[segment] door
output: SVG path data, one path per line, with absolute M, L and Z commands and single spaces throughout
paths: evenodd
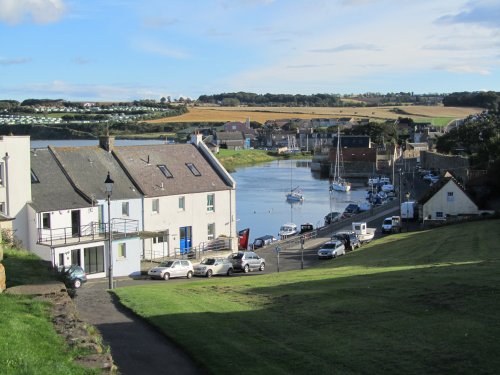
M 182 276 L 182 269 L 181 262 L 179 261 L 175 261 L 172 265 L 170 269 L 171 278 L 172 277 L 178 277 Z
M 71 213 L 71 221 L 72 233 L 72 237 L 78 237 L 81 235 L 80 232 L 80 210 L 72 210 Z
M 80 255 L 81 253 L 80 249 L 75 249 L 71 250 L 71 264 L 81 266 L 81 259 Z
M 181 227 L 179 228 L 180 236 L 180 253 L 182 254 L 186 253 L 191 249 L 192 245 L 192 228 L 191 226 L 187 226 L 185 227 Z

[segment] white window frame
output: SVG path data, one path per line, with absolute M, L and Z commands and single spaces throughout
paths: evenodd
M 160 212 L 159 198 L 154 198 L 156 199 L 152 199 L 152 213 L 155 214 L 159 214 Z
M 117 250 L 117 257 L 120 259 L 126 259 L 126 243 L 124 242 L 120 242 L 122 243 L 118 243 Z
M 179 197 L 178 204 L 178 210 L 181 211 L 185 211 L 185 196 L 181 196 L 183 197 Z
M 210 223 L 208 224 L 207 225 L 207 240 L 210 241 L 214 240 L 215 238 L 215 223 Z
M 207 197 L 207 212 L 215 212 L 215 194 L 208 194 Z M 211 203 L 210 201 L 211 199 Z
M 122 202 L 122 216 L 130 216 L 130 206 L 128 201 L 124 202 Z

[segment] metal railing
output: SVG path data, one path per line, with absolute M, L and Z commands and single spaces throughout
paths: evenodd
M 50 229 L 40 228 L 37 229 L 38 234 L 37 239 L 37 243 L 42 244 L 49 244 L 50 246 L 92 241 L 98 239 L 104 239 L 108 238 L 109 232 L 109 223 L 91 222 L 91 223 L 78 227 L 67 227 Z M 139 223 L 137 220 L 125 219 L 111 219 L 111 228 L 113 232 L 113 236 L 122 237 L 132 236 L 137 234 L 139 229 Z

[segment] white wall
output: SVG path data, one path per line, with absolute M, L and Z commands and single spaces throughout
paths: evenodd
M 193 194 L 158 197 L 159 201 L 159 213 L 157 214 L 152 212 L 152 202 L 154 198 L 144 198 L 144 231 L 169 231 L 168 244 L 162 243 L 156 245 L 156 250 L 160 252 L 166 251 L 168 256 L 168 245 L 170 245 L 170 251 L 180 246 L 179 239 L 179 227 L 192 226 L 192 245 L 196 247 L 208 241 L 208 224 L 215 223 L 215 238 L 222 235 L 237 238 L 235 218 L 235 190 L 226 190 L 207 193 L 199 193 Z M 215 211 L 211 212 L 207 211 L 207 194 L 215 194 Z M 179 197 L 185 197 L 185 210 L 179 210 Z M 153 246 L 151 240 L 145 240 L 145 248 L 147 252 Z M 236 240 L 233 240 L 235 246 L 237 246 Z
M 451 179 L 427 202 L 423 205 L 423 216 L 424 220 L 436 220 L 445 219 L 445 217 L 441 218 L 436 217 L 436 212 L 443 212 L 443 214 L 448 215 L 478 214 L 478 207 Z M 449 192 L 453 193 L 452 197 L 447 196 Z
M 0 138 L 0 158 L 2 181 L 0 185 L 0 202 L 6 202 L 5 215 L 15 218 L 12 224 L 16 237 L 22 241 L 24 247 L 27 247 L 28 239 L 28 231 L 26 223 L 28 219 L 28 213 L 26 205 L 31 199 L 30 149 L 30 136 L 4 136 Z M 8 158 L 6 156 L 7 152 Z
M 142 240 L 137 237 L 132 238 L 127 238 L 113 241 L 113 251 L 112 255 L 113 261 L 113 275 L 117 277 L 124 276 L 136 276 L 140 275 L 141 269 L 140 263 L 142 254 Z M 118 257 L 118 248 L 120 243 L 125 243 L 126 249 L 126 257 L 122 258 Z M 104 262 L 108 264 L 107 257 Z

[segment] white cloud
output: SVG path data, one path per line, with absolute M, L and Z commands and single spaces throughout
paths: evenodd
M 491 73 L 490 69 L 477 65 L 469 65 L 459 64 L 457 65 L 439 65 L 434 67 L 434 69 L 439 70 L 443 70 L 448 71 L 454 73 L 479 74 L 480 75 L 490 75 Z
M 24 22 L 32 22 L 40 24 L 52 23 L 57 21 L 61 18 L 65 11 L 66 7 L 63 0 L 0 0 L 0 22 L 4 22 L 12 25 Z
M 27 63 L 32 61 L 32 59 L 30 58 L 26 58 L 22 57 L 24 58 L 0 58 L 0 64 L 1 66 L 18 65 Z

